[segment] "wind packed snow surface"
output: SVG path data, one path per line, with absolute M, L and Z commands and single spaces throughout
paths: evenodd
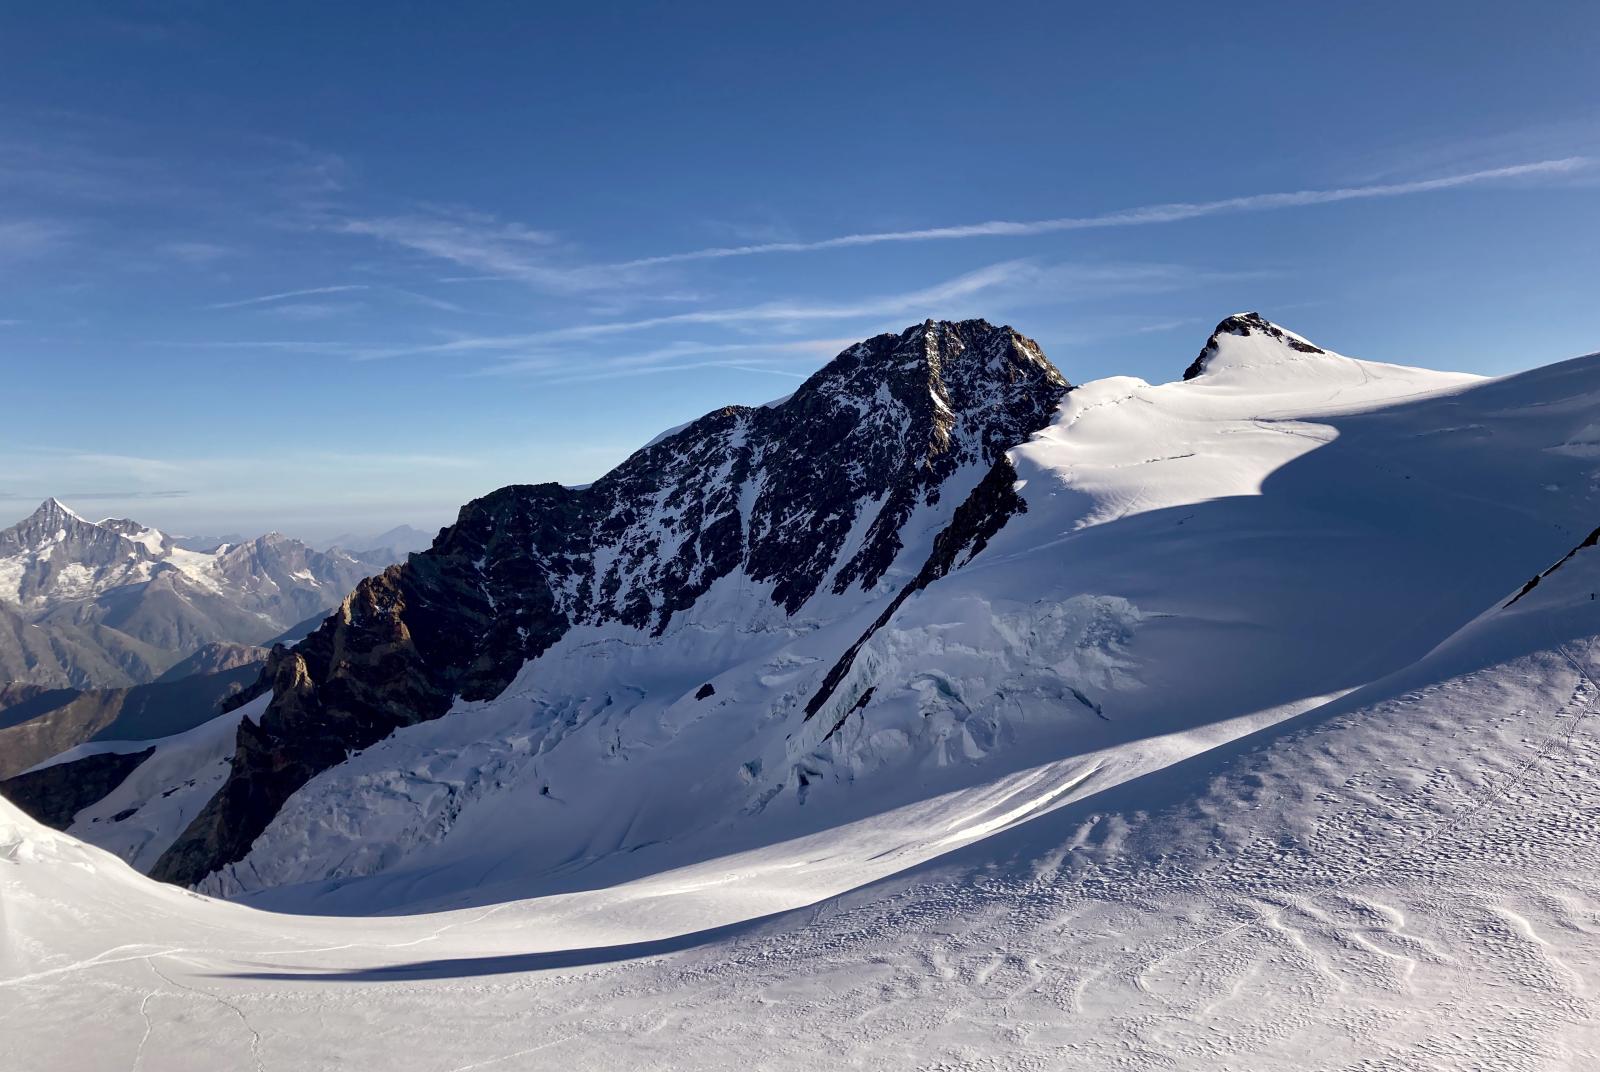
M 1047 430 L 1010 452 L 1025 508 L 952 572 L 889 607 L 890 593 L 785 617 L 736 573 L 655 637 L 611 623 L 572 630 L 497 697 L 400 731 L 306 784 L 240 862 L 208 882 L 234 904 L 149 882 L 115 856 L 39 826 L 0 802 L 0 1014 L 12 1066 L 24 1068 L 782 1068 L 1575 1069 L 1600 1066 L 1600 833 L 1597 809 L 1600 548 L 1593 459 L 1578 449 L 1600 400 L 1600 357 L 1490 381 L 1356 361 L 1247 325 L 1217 334 L 1190 380 L 1155 386 L 1124 377 L 1077 387 Z M 208 790 L 165 784 L 213 745 L 190 736 L 163 743 L 118 793 L 196 809 Z M 144 866 L 158 845 L 102 842 Z M 72 827 L 90 834 L 110 797 Z

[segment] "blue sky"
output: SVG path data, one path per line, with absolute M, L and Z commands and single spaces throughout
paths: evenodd
M 757 403 L 785 393 L 849 341 L 931 317 L 987 316 L 1033 335 L 1073 381 L 1126 372 L 1157 382 L 1176 377 L 1223 314 L 1251 308 L 1345 354 L 1496 374 L 1600 348 L 1600 6 L 1575 3 L 1486 4 L 860 4 L 788 6 L 535 4 L 8 5 L 0 23 L 0 523 L 52 493 L 92 514 L 129 514 L 180 532 L 279 529 L 309 536 L 447 521 L 462 501 L 508 482 L 588 481 L 661 429 L 727 403 Z

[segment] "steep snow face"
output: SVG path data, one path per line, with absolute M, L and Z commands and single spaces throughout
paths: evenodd
M 895 602 L 888 591 L 827 617 L 777 615 L 767 587 L 741 575 L 725 578 L 653 637 L 611 622 L 574 626 L 493 699 L 457 703 L 438 723 L 406 727 L 308 781 L 242 857 L 207 880 L 205 890 L 231 894 L 310 883 L 272 903 L 310 896 L 328 911 L 417 898 L 492 900 L 584 881 L 610 881 L 784 837 L 803 838 L 941 799 L 940 818 L 912 834 L 890 821 L 861 848 L 887 871 L 948 848 L 950 838 L 1071 801 L 1299 713 L 1408 664 L 1577 542 L 1600 514 L 1586 463 L 1559 450 L 1600 400 L 1600 362 L 1588 359 L 1497 381 L 1309 353 L 1270 333 L 1225 336 L 1251 348 L 1249 365 L 1215 366 L 1186 381 L 1156 386 L 1123 377 L 1080 386 L 1064 398 L 1051 425 L 1009 453 L 1026 510 L 1006 520 L 977 555 L 958 555 L 955 571 Z M 1003 782 L 1009 807 L 989 804 Z
M 170 537 L 158 530 L 129 519 L 106 518 L 96 523 L 99 527 L 118 533 L 133 542 L 141 545 L 153 556 L 160 557 L 167 552 L 174 542 Z
M 1231 370 L 1257 368 L 1276 369 L 1299 366 L 1327 367 L 1328 362 L 1315 362 L 1307 355 L 1328 355 L 1326 351 L 1300 336 L 1266 320 L 1256 312 L 1233 314 L 1220 322 L 1197 357 L 1184 372 L 1182 379 L 1190 380 L 1210 371 L 1215 379 Z
M 974 563 L 905 603 L 889 630 L 929 630 L 960 620 L 950 606 L 985 604 L 1006 619 L 1088 595 L 1116 597 L 1139 611 L 1124 657 L 1138 670 L 1123 675 L 1135 688 L 1080 687 L 1106 718 L 1147 729 L 1216 722 L 1351 688 L 1419 656 L 1529 571 L 1586 532 L 1600 513 L 1588 466 L 1554 451 L 1600 399 L 1600 361 L 1587 359 L 1494 382 L 1355 360 L 1320 350 L 1310 354 L 1267 332 L 1241 337 L 1223 331 L 1217 353 L 1223 362 L 1186 381 L 1156 386 L 1125 377 L 1083 385 L 1064 400 L 1056 423 L 1011 453 L 1029 511 L 1003 528 Z M 870 732 L 873 711 L 923 671 L 913 663 L 884 679 L 874 641 L 818 721 L 829 725 L 872 687 L 859 732 Z M 1250 361 L 1229 363 L 1245 348 Z

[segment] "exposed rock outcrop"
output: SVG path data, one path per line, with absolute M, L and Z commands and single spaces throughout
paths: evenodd
M 1529 579 L 1513 597 L 1505 604 L 1503 609 L 1512 606 L 1526 596 L 1544 580 L 1574 558 L 1580 551 L 1600 545 L 1600 528 L 1597 528 L 1563 557 L 1545 570 Z

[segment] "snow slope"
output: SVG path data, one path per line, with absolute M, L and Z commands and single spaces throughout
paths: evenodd
M 1600 639 L 1600 510 L 1587 443 L 1600 394 L 1600 356 L 1489 381 L 1353 360 L 1251 330 L 1218 332 L 1192 379 L 1158 386 L 1120 377 L 1074 389 L 1051 427 L 1010 453 L 1026 508 L 949 574 L 889 607 L 889 592 L 800 622 L 763 611 L 738 575 L 724 578 L 657 637 L 612 623 L 576 629 L 525 667 L 505 693 L 402 730 L 311 780 L 238 864 L 206 887 L 246 898 L 233 905 L 151 884 L 115 859 L 0 810 L 0 901 L 6 908 L 0 1012 L 21 1067 L 762 1068 L 1583 1068 L 1600 1061 L 1600 819 L 1593 800 Z M 175 768 L 116 791 L 166 801 Z
M 57 765 L 102 752 L 130 753 L 152 747 L 156 751 L 107 796 L 78 812 L 67 832 L 107 849 L 142 871 L 148 871 L 167 843 L 167 831 L 184 827 L 224 781 L 240 718 L 259 716 L 270 694 L 182 733 L 153 741 L 103 741 L 79 745 L 34 768 Z
M 566 1067 L 815 1068 L 819 1062 L 861 1068 L 1578 1069 L 1600 1060 L 1600 871 L 1592 783 L 1600 751 L 1595 715 L 1600 551 L 1580 551 L 1509 608 L 1513 588 L 1417 662 L 1320 708 L 1081 800 L 887 879 L 792 912 L 761 918 L 740 869 L 710 864 L 603 890 L 433 915 L 347 919 L 262 913 L 147 882 L 115 859 L 0 808 L 0 893 L 6 914 L 0 1004 L 18 1068 L 310 1068 L 381 1065 L 398 1070 Z M 798 852 L 789 861 L 797 886 L 806 886 L 811 858 Z

